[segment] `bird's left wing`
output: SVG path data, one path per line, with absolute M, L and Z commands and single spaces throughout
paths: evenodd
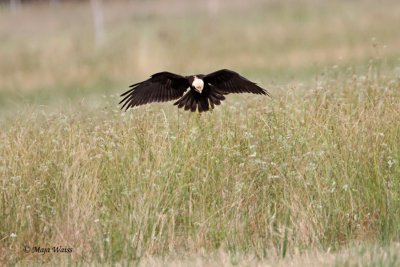
M 131 107 L 137 106 L 153 102 L 163 102 L 173 100 L 181 97 L 190 85 L 188 79 L 183 76 L 168 72 L 160 72 L 152 75 L 149 79 L 142 82 L 131 85 L 131 89 L 121 95 L 121 97 L 124 97 L 119 104 L 123 103 L 121 109 L 126 108 L 125 110 Z
M 260 87 L 255 83 L 250 81 L 244 77 L 233 71 L 227 69 L 223 69 L 209 74 L 202 79 L 207 83 L 210 84 L 218 90 L 224 94 L 235 93 L 252 93 L 257 94 L 270 95 L 266 90 Z

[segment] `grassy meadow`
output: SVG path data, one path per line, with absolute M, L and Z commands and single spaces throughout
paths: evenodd
M 208 2 L 175 0 L 171 2 L 153 1 L 104 1 L 105 42 L 100 46 L 95 44 L 90 3 L 70 3 L 25 5 L 15 13 L 0 5 L 0 264 L 60 264 L 171 266 L 257 266 L 395 266 L 400 264 L 400 97 L 400 4 L 396 1 L 287 1 L 253 1 Z M 229 95 L 222 105 L 198 118 L 195 114 L 179 110 L 170 103 L 146 105 L 122 113 L 118 108 L 119 96 L 132 83 L 146 79 L 152 73 L 165 70 L 183 74 L 208 73 L 223 68 L 234 69 L 268 90 L 273 98 L 250 95 Z M 72 252 L 53 252 L 52 247 L 71 248 Z M 37 247 L 51 248 L 51 252 L 35 251 Z

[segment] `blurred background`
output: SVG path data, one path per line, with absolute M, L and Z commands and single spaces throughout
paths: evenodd
M 121 93 L 132 83 L 144 80 L 153 73 L 165 70 L 186 75 L 200 73 L 207 73 L 223 68 L 233 69 L 268 88 L 274 93 L 279 93 L 279 86 L 294 82 L 308 83 L 329 68 L 364 71 L 370 59 L 381 59 L 385 67 L 394 69 L 399 65 L 400 47 L 400 1 L 335 1 L 313 0 L 290 1 L 260 0 L 211 0 L 201 1 L 121 0 L 115 1 L 97 0 L 85 1 L 49 0 L 45 1 L 11 0 L 1 0 L 0 5 L 0 109 L 1 117 L 11 115 L 22 106 L 52 108 L 85 100 L 87 105 L 98 105 L 108 95 Z

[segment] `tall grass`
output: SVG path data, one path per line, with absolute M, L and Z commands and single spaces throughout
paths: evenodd
M 372 66 L 366 77 L 344 72 L 321 79 L 310 87 L 295 86 L 282 91 L 272 99 L 253 97 L 229 97 L 225 105 L 198 119 L 192 114 L 177 111 L 168 105 L 141 107 L 125 114 L 116 109 L 117 96 L 111 96 L 110 103 L 100 110 L 82 108 L 44 114 L 37 112 L 20 114 L 1 131 L 1 203 L 2 260 L 13 262 L 29 259 L 47 261 L 56 255 L 24 254 L 21 249 L 25 244 L 45 247 L 59 245 L 73 248 L 72 258 L 77 260 L 106 261 L 137 260 L 144 256 L 175 253 L 194 254 L 221 249 L 234 253 L 252 253 L 263 259 L 272 251 L 282 256 L 309 248 L 336 249 L 354 242 L 398 242 L 399 227 L 400 127 L 399 80 L 389 73 L 379 76 Z

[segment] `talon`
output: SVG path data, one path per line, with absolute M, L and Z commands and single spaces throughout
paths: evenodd
M 209 109 L 212 113 L 213 111 L 213 109 L 210 102 L 210 99 L 208 99 Z
M 200 114 L 201 115 L 198 108 L 198 103 L 197 106 L 197 110 L 196 108 L 197 117 L 200 118 Z

